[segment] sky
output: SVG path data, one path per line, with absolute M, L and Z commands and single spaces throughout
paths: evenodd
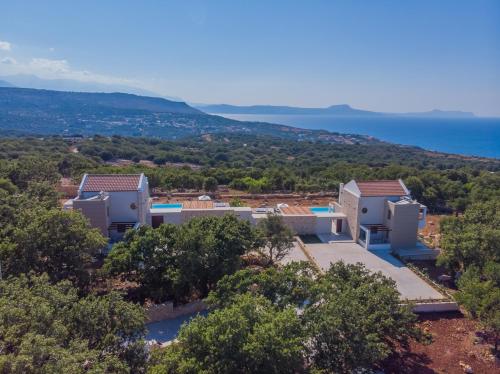
M 288 1 L 255 0 L 249 1 L 149 1 L 103 0 L 67 1 L 2 1 L 0 8 L 0 75 L 33 74 L 43 78 L 68 79 L 134 86 L 195 103 L 224 103 L 240 105 L 264 104 L 315 107 L 344 104 L 363 109 L 390 112 L 423 111 L 434 109 L 471 111 L 483 116 L 500 116 L 500 1 L 492 0 L 338 1 L 334 0 Z

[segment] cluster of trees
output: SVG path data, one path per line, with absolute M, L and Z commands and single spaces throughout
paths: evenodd
M 437 262 L 446 266 L 456 273 L 458 279 L 458 290 L 456 298 L 470 314 L 472 318 L 477 318 L 492 338 L 495 352 L 497 352 L 500 339 L 500 200 L 496 200 L 475 204 L 469 207 L 463 216 L 457 217 L 447 217 L 441 221 L 441 244 L 442 252 Z
M 144 315 L 141 306 L 125 301 L 120 294 L 113 292 L 102 295 L 92 294 L 89 268 L 93 263 L 93 259 L 108 242 L 97 230 L 91 228 L 85 218 L 77 212 L 62 211 L 58 203 L 58 195 L 53 185 L 60 177 L 57 162 L 22 154 L 19 159 L 0 165 L 0 265 L 1 269 L 0 290 L 0 373 L 118 373 L 143 372 L 146 364 L 147 354 L 143 340 L 145 334 Z
M 314 192 L 319 191 L 337 191 L 339 183 L 355 179 L 361 180 L 402 178 L 411 189 L 413 194 L 433 211 L 463 211 L 469 204 L 499 197 L 500 183 L 500 160 L 477 159 L 427 152 L 417 148 L 381 144 L 363 145 L 327 144 L 243 135 L 213 136 L 208 140 L 204 138 L 193 138 L 176 141 L 168 141 L 156 139 L 94 136 L 75 143 L 56 137 L 44 139 L 27 138 L 0 139 L 0 170 L 5 169 L 11 159 L 23 163 L 25 158 L 32 156 L 42 159 L 60 174 L 78 180 L 84 172 L 109 173 L 123 173 L 146 172 L 151 186 L 167 189 L 189 189 L 214 191 L 220 185 L 228 185 L 234 188 L 254 193 L 280 191 Z M 133 160 L 135 164 L 126 167 L 109 165 L 106 161 L 118 158 Z M 151 168 L 136 162 L 149 159 L 159 167 Z M 178 163 L 177 167 L 165 166 L 165 162 Z
M 143 297 L 147 297 L 157 301 L 162 301 L 168 298 L 177 301 L 186 301 L 193 297 L 204 297 L 224 275 L 233 273 L 240 268 L 241 256 L 256 247 L 256 237 L 254 231 L 248 222 L 240 220 L 233 215 L 226 215 L 222 217 L 203 217 L 195 218 L 182 225 L 165 224 L 156 229 L 144 226 L 136 230 L 127 232 L 124 241 L 115 245 L 105 260 L 103 270 L 108 275 L 114 276 L 119 275 L 128 280 L 137 282 L 141 288 Z
M 91 295 L 80 297 L 77 290 L 69 281 L 51 282 L 47 275 L 38 276 L 31 274 L 0 281 L 0 373 L 131 373 L 140 373 L 145 366 L 147 355 L 142 339 L 145 334 L 144 315 L 141 307 L 123 300 L 119 294 L 112 292 L 103 296 Z
M 396 344 L 406 345 L 410 339 L 423 339 L 424 335 L 415 326 L 415 317 L 408 306 L 401 305 L 394 282 L 379 274 L 372 274 L 360 265 L 334 264 L 326 274 L 317 274 L 305 263 L 293 263 L 281 268 L 269 268 L 263 271 L 242 270 L 221 279 L 215 290 L 210 293 L 208 301 L 213 308 L 207 317 L 199 316 L 181 328 L 177 341 L 165 349 L 154 352 L 150 365 L 150 373 L 193 373 L 203 372 L 236 373 L 345 372 L 368 369 L 379 363 L 391 353 Z
M 105 246 L 106 240 L 97 229 L 92 229 L 85 218 L 78 213 L 61 210 L 58 201 L 59 196 L 54 187 L 60 176 L 54 163 L 31 157 L 24 157 L 9 164 L 0 175 L 0 258 L 3 275 L 14 276 L 32 271 L 39 273 L 48 273 L 53 281 L 69 279 L 81 286 L 88 284 L 88 273 L 85 269 L 91 262 L 92 258 Z
M 143 226 L 136 230 L 127 232 L 123 241 L 115 245 L 105 260 L 102 270 L 105 276 L 119 276 L 125 279 L 139 284 L 142 297 L 151 299 L 158 302 L 168 299 L 183 303 L 193 298 L 204 298 L 223 276 L 234 273 L 241 268 L 241 257 L 253 251 L 261 256 L 263 265 L 272 266 L 290 251 L 293 241 L 293 233 L 283 222 L 280 216 L 273 215 L 261 221 L 257 228 L 252 227 L 249 222 L 239 219 L 234 215 L 225 215 L 221 217 L 197 217 L 182 225 L 164 224 L 157 228 Z
M 202 141 L 195 139 L 174 142 L 116 137 L 85 139 L 75 145 L 79 152 L 75 154 L 74 144 L 60 138 L 0 139 L 0 296 L 0 373 L 104 372 L 115 373 L 269 372 L 349 372 L 372 367 L 388 356 L 396 345 L 404 345 L 411 339 L 425 338 L 415 326 L 415 316 L 400 301 L 394 282 L 357 265 L 334 264 L 326 274 L 318 274 L 306 264 L 292 264 L 281 268 L 274 266 L 290 249 L 293 235 L 275 215 L 254 228 L 233 216 L 197 218 L 181 226 L 163 225 L 156 229 L 145 227 L 127 233 L 124 241 L 114 246 L 98 275 L 108 277 L 119 276 L 138 283 L 144 297 L 158 301 L 170 299 L 180 302 L 207 296 L 213 311 L 206 317 L 198 317 L 182 328 L 177 342 L 147 358 L 144 346 L 144 317 L 141 308 L 113 292 L 98 295 L 92 292 L 95 258 L 107 242 L 78 212 L 62 212 L 54 185 L 63 176 L 78 179 L 83 172 L 146 172 L 153 187 L 216 189 L 219 183 L 253 191 L 336 189 L 339 182 L 355 179 L 403 178 L 415 196 L 434 209 L 466 209 L 464 215 L 443 220 L 440 262 L 459 274 L 457 300 L 485 327 L 497 348 L 500 332 L 500 204 L 499 162 L 470 160 L 434 154 L 430 157 L 418 149 L 378 145 L 331 145 L 237 136 Z M 106 158 L 150 159 L 160 165 L 166 161 L 195 163 L 202 169 L 132 166 L 120 169 L 105 164 Z M 242 269 L 241 256 L 250 252 L 261 253 L 265 270 Z

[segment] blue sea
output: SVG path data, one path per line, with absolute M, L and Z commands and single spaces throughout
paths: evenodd
M 321 115 L 246 115 L 220 114 L 228 118 L 247 121 L 257 121 L 281 124 L 310 129 L 322 129 L 342 133 L 370 135 L 382 140 L 398 144 L 419 146 L 425 149 L 430 150 L 466 155 L 500 158 L 500 118 L 469 118 L 465 119 L 451 118 L 379 117 L 344 117 Z

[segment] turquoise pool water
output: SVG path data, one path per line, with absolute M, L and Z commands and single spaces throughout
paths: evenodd
M 310 211 L 313 213 L 329 213 L 334 212 L 332 211 L 334 210 L 329 207 L 310 207 Z
M 172 203 L 168 204 L 152 204 L 152 208 L 167 209 L 178 209 L 182 208 L 182 204 L 180 203 Z

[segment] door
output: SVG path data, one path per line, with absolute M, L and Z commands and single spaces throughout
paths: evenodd
M 153 228 L 157 228 L 162 224 L 164 223 L 164 219 L 163 215 L 159 215 L 161 216 L 152 216 L 152 226 Z
M 342 231 L 342 219 L 337 219 L 336 222 L 336 233 L 341 233 Z

